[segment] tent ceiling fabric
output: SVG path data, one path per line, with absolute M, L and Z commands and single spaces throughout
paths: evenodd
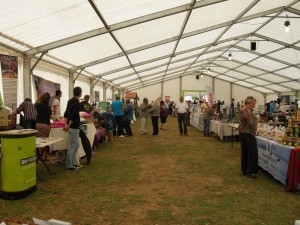
M 132 90 L 190 75 L 201 74 L 220 79 L 264 93 L 274 93 L 300 90 L 300 0 L 163 0 L 63 0 L 54 2 L 50 0 L 28 0 L 24 1 L 14 0 L 1 0 L 0 4 L 1 12 L 0 35 L 0 45 L 29 57 L 37 58 L 44 52 L 43 60 L 65 68 L 74 70 L 79 73 L 82 69 L 82 75 L 128 90 Z M 286 33 L 284 23 L 287 19 L 290 23 L 290 31 Z M 250 46 L 251 42 L 256 42 L 256 50 L 251 50 Z M 232 60 L 228 59 L 228 54 L 232 54 Z

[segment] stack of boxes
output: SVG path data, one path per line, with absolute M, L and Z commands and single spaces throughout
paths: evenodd
M 16 113 L 14 112 L 9 108 L 5 107 L 0 107 L 0 131 L 12 130 L 16 129 Z

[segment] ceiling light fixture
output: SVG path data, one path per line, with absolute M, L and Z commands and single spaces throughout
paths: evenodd
M 203 78 L 203 74 L 202 73 L 200 77 Z
M 208 73 L 209 75 L 211 71 L 209 67 L 208 69 Z
M 230 52 L 228 56 L 229 60 L 232 60 L 232 54 Z
M 289 32 L 290 28 L 290 21 L 286 20 L 284 23 L 285 27 L 285 31 L 288 32 Z

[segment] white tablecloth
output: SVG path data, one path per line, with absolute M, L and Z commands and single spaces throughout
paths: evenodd
M 222 141 L 225 136 L 232 136 L 232 128 L 227 125 L 231 123 L 222 123 L 216 120 L 211 120 L 210 125 L 210 131 L 214 132 L 215 133 L 219 136 Z M 233 135 L 239 135 L 239 132 L 236 130 L 234 130 L 233 133 Z
M 68 148 L 70 140 L 68 132 L 64 132 L 63 129 L 64 128 L 51 128 L 50 137 L 54 137 L 57 138 L 59 137 L 64 139 L 64 140 L 59 142 L 52 145 L 51 144 L 51 149 L 52 151 L 61 150 L 65 150 Z M 92 147 L 93 143 L 96 131 L 94 124 L 84 124 L 85 127 L 86 125 L 86 134 Z M 79 140 L 79 148 L 77 154 L 77 163 L 79 163 L 79 159 L 84 156 L 85 156 L 85 154 L 81 141 L 80 137 Z
M 232 128 L 227 125 L 232 123 L 222 123 L 216 120 L 211 120 L 209 129 L 210 131 L 215 133 L 219 136 L 221 140 L 223 140 L 225 136 L 232 136 Z M 193 113 L 192 112 L 190 121 L 191 125 L 203 131 L 204 124 L 203 119 L 203 115 L 198 113 Z M 239 133 L 235 128 L 233 131 L 233 135 L 239 135 Z

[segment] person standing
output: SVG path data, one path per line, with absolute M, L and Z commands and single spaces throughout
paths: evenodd
M 217 105 L 217 113 L 220 114 L 221 114 L 221 108 L 220 108 L 222 104 L 220 100 L 218 100 Z
M 116 126 L 113 132 L 114 136 L 118 135 L 120 137 L 124 137 L 123 132 L 123 115 L 124 113 L 122 109 L 123 108 L 123 104 L 121 100 L 120 102 L 120 98 L 121 97 L 117 96 L 115 101 L 112 102 L 111 107 L 113 113 L 116 121 Z
M 214 108 L 210 106 L 204 113 L 203 119 L 204 121 L 204 131 L 203 129 L 204 136 L 209 136 L 209 130 L 210 122 L 214 115 Z
M 167 109 L 166 105 L 163 100 L 160 103 L 160 118 L 161 124 L 160 129 L 165 130 L 165 125 L 167 121 L 168 113 L 168 107 Z
M 79 136 L 80 117 L 79 114 L 81 106 L 79 100 L 82 94 L 82 89 L 79 87 L 75 87 L 73 90 L 73 95 L 75 96 L 68 101 L 66 110 L 64 113 L 65 126 L 63 129 L 64 131 L 69 133 L 70 139 L 70 143 L 68 147 L 67 152 L 65 163 L 65 166 L 67 170 L 75 170 L 79 168 L 77 167 L 75 162 L 76 158 L 76 154 L 78 150 L 79 146 L 78 140 Z
M 43 93 L 38 99 L 35 104 L 35 106 L 37 114 L 36 122 L 37 122 L 36 126 L 36 130 L 39 132 L 36 135 L 36 137 L 49 137 L 51 129 L 50 120 L 52 117 L 52 111 L 50 105 L 49 107 L 50 98 L 50 94 L 47 92 Z M 44 161 L 47 161 L 46 154 L 50 149 L 48 145 L 44 151 L 41 149 L 39 149 L 40 153 L 44 154 L 40 157 L 42 157 Z
M 126 105 L 124 105 L 124 116 L 123 118 L 124 126 L 126 133 L 127 136 L 132 136 L 133 134 L 132 135 L 131 125 L 130 127 L 131 122 L 133 119 L 133 107 L 134 109 L 132 102 L 131 104 L 130 99 L 127 99 L 126 101 Z
M 149 115 L 150 113 L 153 129 L 153 133 L 151 134 L 155 135 L 158 135 L 159 131 L 158 126 L 158 120 L 160 113 L 159 100 L 155 100 L 153 103 L 153 107 L 150 109 L 149 110 Z
M 50 119 L 52 119 L 52 111 L 50 105 L 49 107 L 50 98 L 50 94 L 47 92 L 46 92 L 40 96 L 37 100 L 35 104 L 35 106 L 37 113 L 36 123 L 37 122 L 36 128 L 38 132 L 37 135 L 37 137 L 49 137 L 50 131 L 51 130 Z
M 26 98 L 23 103 L 22 102 L 16 110 L 16 113 L 19 114 L 23 111 L 24 115 L 21 124 L 24 129 L 36 129 L 36 122 L 37 112 L 35 107 L 30 98 Z M 21 122 L 21 119 L 20 120 Z
M 241 168 L 243 175 L 249 175 L 253 178 L 256 178 L 258 173 L 258 153 L 257 144 L 255 136 L 257 128 L 257 120 L 253 113 L 253 109 L 256 103 L 256 99 L 252 96 L 248 96 L 245 100 L 245 107 L 239 112 L 239 116 L 240 120 L 238 128 L 241 142 Z
M 84 99 L 81 103 L 80 102 L 81 106 L 80 110 L 83 111 L 87 113 L 91 113 L 92 109 L 92 107 L 89 102 L 90 96 L 88 95 L 86 95 L 85 94 Z
M 61 119 L 61 112 L 60 103 L 60 99 L 62 95 L 62 94 L 61 90 L 56 90 L 56 96 L 53 101 L 52 104 L 52 108 L 53 120 L 57 120 Z
M 187 132 L 187 121 L 186 121 L 188 110 L 188 106 L 186 102 L 184 101 L 184 97 L 182 96 L 180 96 L 179 100 L 180 101 L 175 104 L 175 111 L 177 115 L 178 122 L 180 135 L 188 135 Z
M 147 134 L 147 121 L 149 113 L 149 108 L 150 108 L 152 107 L 148 104 L 148 100 L 149 99 L 145 98 L 144 97 L 143 102 L 140 106 L 140 112 L 141 122 L 141 126 L 140 133 L 143 134 Z

